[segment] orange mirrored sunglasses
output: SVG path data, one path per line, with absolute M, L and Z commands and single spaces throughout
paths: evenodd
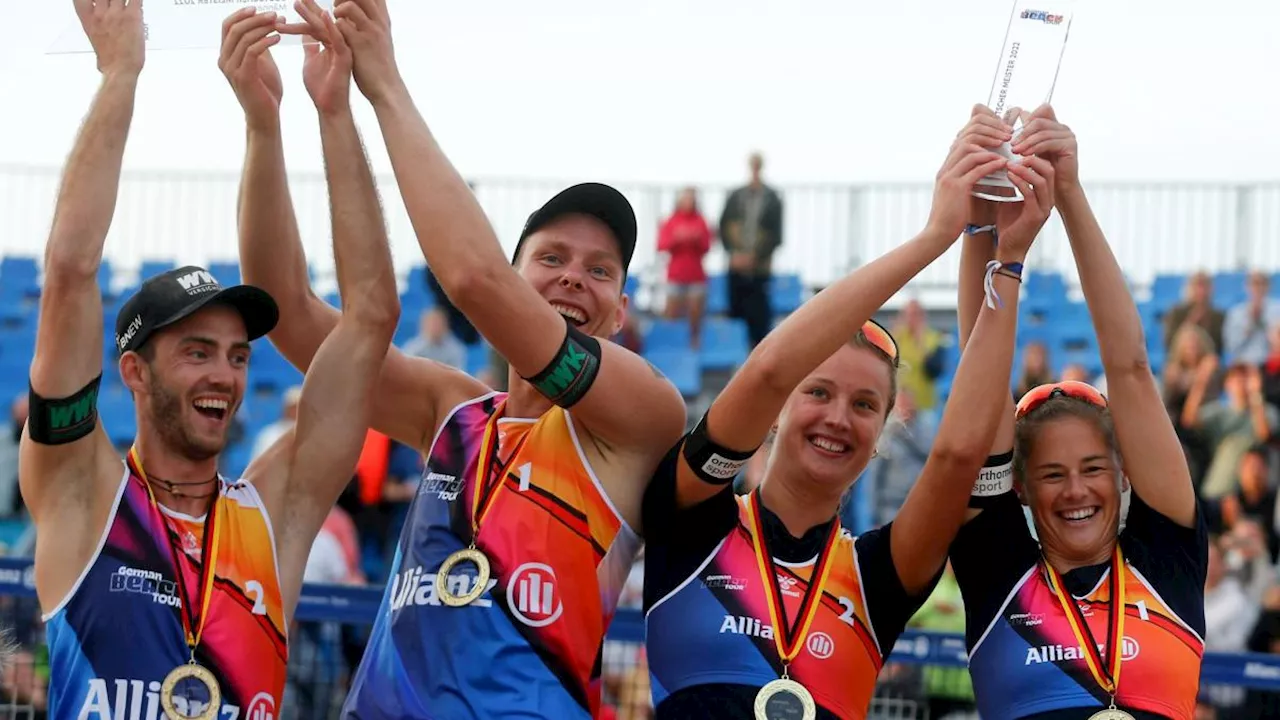
M 1017 404 L 1016 417 L 1021 418 L 1052 398 L 1061 396 L 1074 398 L 1105 409 L 1108 405 L 1107 397 L 1096 388 L 1086 383 L 1075 381 L 1062 382 L 1037 386 L 1025 394 Z
M 888 330 L 873 319 L 869 319 L 861 328 L 861 333 L 868 342 L 889 356 L 895 366 L 899 363 L 899 356 L 897 343 Z

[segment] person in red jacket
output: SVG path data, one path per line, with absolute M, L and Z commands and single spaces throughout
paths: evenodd
M 671 319 L 688 313 L 692 346 L 698 348 L 701 322 L 705 303 L 707 277 L 702 260 L 709 251 L 712 235 L 706 221 L 698 210 L 696 190 L 690 187 L 683 190 L 678 199 L 675 211 L 659 228 L 658 251 L 668 254 L 666 316 Z

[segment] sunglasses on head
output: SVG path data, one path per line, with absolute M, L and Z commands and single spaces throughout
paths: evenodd
M 869 319 L 861 328 L 861 334 L 869 343 L 886 354 L 896 367 L 899 359 L 898 345 L 888 330 L 873 319 Z
M 1057 383 L 1042 385 L 1034 388 L 1025 394 L 1017 404 L 1016 417 L 1020 419 L 1052 398 L 1063 396 L 1083 401 L 1100 408 L 1106 408 L 1108 404 L 1106 397 L 1097 389 L 1086 383 L 1075 381 L 1066 381 Z

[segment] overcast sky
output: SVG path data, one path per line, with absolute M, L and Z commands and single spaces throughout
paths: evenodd
M 973 103 L 987 100 L 1012 4 L 1009 0 L 903 0 L 866 4 L 844 0 L 645 0 L 641 2 L 570 0 L 488 0 L 478 3 L 390 0 L 398 58 L 420 106 L 456 164 L 468 175 L 710 182 L 738 180 L 748 149 L 765 151 L 768 175 L 781 182 L 930 180 Z M 1270 0 L 1225 0 L 1212 4 L 1187 0 L 1079 0 L 1054 101 L 1060 117 L 1079 132 L 1085 176 L 1100 179 L 1248 180 L 1278 178 L 1280 97 L 1273 80 L 1280 63 L 1280 4 Z M 76 23 L 70 0 L 0 0 L 9 33 L 0 51 L 0 163 L 61 164 L 99 78 L 90 55 L 48 55 L 53 42 Z M 243 149 L 242 115 L 209 50 L 150 53 L 125 164 L 131 168 L 236 169 Z M 301 50 L 277 48 L 286 83 L 285 111 L 290 169 L 320 169 L 315 114 L 299 80 Z M 359 111 L 375 165 L 389 167 L 371 115 L 362 104 Z

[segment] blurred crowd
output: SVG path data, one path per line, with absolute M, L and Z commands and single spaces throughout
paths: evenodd
M 1208 651 L 1280 653 L 1280 507 L 1277 503 L 1280 460 L 1280 301 L 1271 297 L 1270 278 L 1261 272 L 1248 274 L 1241 304 L 1215 308 L 1213 281 L 1205 272 L 1189 276 L 1183 299 L 1146 332 L 1162 337 L 1165 361 L 1155 371 L 1170 416 L 1182 442 L 1211 535 L 1206 611 Z M 696 188 L 686 188 L 653 236 L 666 270 L 650 308 L 656 316 L 688 319 L 692 348 L 698 348 L 707 295 L 706 257 L 718 241 L 727 259 L 728 315 L 744 321 L 753 347 L 775 322 L 768 297 L 772 255 L 782 244 L 783 198 L 762 180 L 763 158 L 751 156 L 749 181 L 730 194 L 719 218 L 708 218 L 700 210 Z M 894 421 L 844 511 L 843 524 L 856 530 L 892 521 L 927 459 L 945 397 L 953 323 L 933 321 L 918 301 L 910 300 L 894 313 L 890 328 L 899 344 L 903 367 Z M 423 471 L 420 454 L 371 430 L 351 484 L 319 534 L 306 569 L 306 583 L 385 585 L 398 536 Z M 288 716 L 323 718 L 342 698 L 346 674 L 358 663 L 367 629 L 322 622 L 297 626 L 292 636 Z M 42 631 L 34 599 L 0 596 L 0 611 L 21 649 L 18 661 L 0 673 L 0 696 L 42 714 L 46 680 Z M 881 676 L 882 694 L 920 702 L 934 718 L 971 716 L 973 693 L 965 669 L 890 665 Z M 30 556 L 32 540 L 17 483 L 17 441 L 28 412 L 25 394 L 0 407 L 0 550 L 9 555 Z M 417 334 L 400 346 L 404 352 L 462 369 L 467 367 L 466 347 L 480 340 L 474 327 L 454 308 L 429 272 L 424 277 L 437 302 L 420 316 Z M 604 660 L 608 719 L 633 720 L 650 717 L 648 677 L 641 644 L 609 643 Z M 1091 382 L 1105 391 L 1105 381 L 1080 364 L 1056 364 L 1047 345 L 1031 341 L 1022 348 L 1013 390 L 1018 397 L 1036 385 L 1068 379 Z M 1280 717 L 1280 695 L 1228 687 L 1204 687 L 1199 718 L 1234 719 Z M 962 633 L 965 615 L 960 594 L 949 569 L 934 594 L 910 623 L 915 628 Z M 301 388 L 283 393 L 278 420 L 239 442 L 250 443 L 255 457 L 293 425 Z M 766 444 L 737 479 L 737 492 L 747 492 L 757 484 L 769 457 Z M 620 608 L 640 608 L 644 558 L 641 554 L 621 599 Z M 505 389 L 507 371 L 499 357 L 475 374 L 490 387 Z M 641 313 L 637 312 L 616 340 L 636 351 L 642 351 Z

